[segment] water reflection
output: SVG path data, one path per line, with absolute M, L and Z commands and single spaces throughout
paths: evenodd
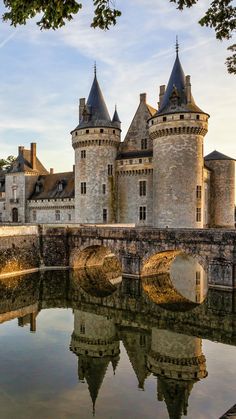
M 176 310 L 191 309 L 196 304 L 202 303 L 206 297 L 208 289 L 207 284 L 207 274 L 197 260 L 190 256 L 180 252 L 163 252 L 150 259 L 143 271 L 142 280 L 143 289 L 147 293 L 149 298 L 156 303 L 168 309 Z
M 143 279 L 137 280 L 125 278 L 119 283 L 118 276 L 110 275 L 106 276 L 104 270 L 95 268 L 72 271 L 48 272 L 23 276 L 17 278 L 0 281 L 0 324 L 13 319 L 18 319 L 18 326 L 25 326 L 35 333 L 38 314 L 43 310 L 54 307 L 73 308 L 74 328 L 71 324 L 71 340 L 65 344 L 78 359 L 78 378 L 82 387 L 88 388 L 94 413 L 97 403 L 104 381 L 110 367 L 116 373 L 125 374 L 124 369 L 119 370 L 123 361 L 120 352 L 121 345 L 123 345 L 135 375 L 138 388 L 147 391 L 146 381 L 156 376 L 157 399 L 164 402 L 170 418 L 178 419 L 187 414 L 190 394 L 196 382 L 204 382 L 207 375 L 206 359 L 202 350 L 202 337 L 235 345 L 235 307 L 233 294 L 210 290 L 203 304 L 194 304 L 186 311 L 172 312 L 162 308 L 166 297 L 160 297 L 159 303 L 148 297 L 147 290 L 143 291 Z M 181 273 L 181 260 L 179 260 L 172 271 Z M 165 280 L 165 286 L 171 284 L 170 275 L 165 277 L 159 285 Z M 185 305 L 187 298 L 182 297 L 179 306 Z M 110 282 L 115 279 L 116 285 Z

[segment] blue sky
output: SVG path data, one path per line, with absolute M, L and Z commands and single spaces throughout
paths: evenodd
M 235 115 L 236 103 L 236 77 L 228 74 L 224 62 L 227 55 L 226 49 L 230 42 L 216 42 L 213 30 L 200 27 L 197 22 L 207 8 L 210 2 L 205 0 L 200 0 L 198 5 L 181 13 L 167 0 L 119 0 L 116 4 L 122 11 L 122 16 L 115 27 L 106 32 L 89 28 L 92 17 L 91 1 L 85 1 L 84 8 L 74 20 L 58 31 L 40 31 L 34 21 L 16 29 L 1 21 L 0 28 L 0 134 L 1 156 L 16 155 L 18 145 L 29 147 L 30 142 L 36 141 L 40 158 L 47 168 L 54 167 L 56 171 L 71 170 L 75 156 L 71 146 L 70 131 L 78 124 L 78 107 L 79 97 L 87 97 L 89 92 L 93 77 L 93 64 L 96 59 L 98 78 L 111 116 L 116 103 L 122 124 L 123 138 L 139 103 L 139 93 L 146 92 L 148 103 L 156 108 L 158 99 L 159 85 L 167 83 L 175 57 L 175 38 L 178 33 L 180 48 L 180 57 L 185 73 L 191 75 L 192 92 L 198 106 L 211 115 L 209 122 L 209 131 L 205 140 L 205 155 L 214 149 L 236 158 L 235 134 L 236 130 L 236 119 Z

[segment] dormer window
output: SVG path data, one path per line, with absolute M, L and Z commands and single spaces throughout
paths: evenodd
M 38 184 L 36 184 L 35 191 L 36 193 L 40 193 L 40 185 Z
M 59 192 L 63 191 L 63 184 L 60 182 L 58 185 L 58 190 Z

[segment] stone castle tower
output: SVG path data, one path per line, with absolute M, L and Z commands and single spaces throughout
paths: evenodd
M 203 171 L 204 167 L 203 146 L 204 137 L 207 132 L 209 115 L 202 111 L 195 103 L 191 91 L 190 76 L 185 76 L 178 55 L 178 43 L 176 49 L 176 58 L 167 87 L 163 86 L 160 87 L 159 109 L 149 121 L 149 134 L 153 142 L 153 226 L 161 228 L 169 227 L 190 228 L 203 228 Z
M 80 99 L 79 114 L 79 125 L 72 132 L 72 144 L 75 151 L 75 222 L 82 223 L 114 223 L 116 219 L 115 180 L 115 161 L 117 156 L 117 152 L 120 142 L 121 125 L 116 109 L 112 121 L 109 115 L 96 75 L 96 68 L 95 70 L 94 79 L 87 102 L 83 99 Z

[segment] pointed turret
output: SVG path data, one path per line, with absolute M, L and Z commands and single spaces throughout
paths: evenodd
M 195 103 L 194 99 L 191 93 L 190 76 L 185 76 L 179 57 L 177 46 L 176 48 L 176 57 L 166 90 L 164 92 L 162 85 L 162 90 L 161 94 L 162 98 L 159 104 L 159 110 L 157 111 L 157 115 L 179 112 L 191 112 L 204 113 Z
M 114 114 L 112 119 L 112 123 L 117 125 L 118 128 L 120 128 L 121 124 L 121 122 L 118 115 L 117 108 L 115 105 L 115 109 Z

